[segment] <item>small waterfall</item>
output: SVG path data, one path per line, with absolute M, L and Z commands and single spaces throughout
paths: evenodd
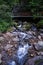
M 33 47 L 28 43 L 30 42 L 25 42 L 24 38 L 25 39 L 28 39 L 32 37 L 32 36 L 27 34 L 27 33 L 20 31 L 22 32 L 19 31 L 17 32 L 13 32 L 13 34 L 18 34 L 19 38 L 19 40 L 20 46 L 19 44 L 16 57 L 16 61 L 19 65 L 23 65 L 28 58 L 28 50 Z
M 23 45 L 25 46 L 19 46 L 18 51 L 17 49 L 17 53 L 18 63 L 21 65 L 23 65 L 26 60 L 28 57 L 28 49 L 32 46 L 30 46 L 27 44 Z
M 26 56 L 28 48 L 28 44 L 27 44 L 23 46 L 20 46 L 17 52 L 17 54 L 20 59 L 24 57 L 25 54 Z

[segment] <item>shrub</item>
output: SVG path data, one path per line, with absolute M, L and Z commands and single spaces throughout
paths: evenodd
M 43 20 L 40 20 L 37 24 L 37 26 L 38 28 L 43 27 Z

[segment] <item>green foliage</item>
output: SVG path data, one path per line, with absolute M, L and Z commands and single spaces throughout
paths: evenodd
M 13 21 L 9 22 L 7 21 L 6 23 L 6 20 L 4 20 L 0 19 L 0 32 L 6 32 L 7 30 L 11 31 L 13 26 L 15 25 L 17 27 L 18 24 L 17 23 Z
M 35 17 L 41 15 L 40 13 L 39 15 L 39 10 L 42 10 L 43 12 L 43 0 L 0 0 L 0 31 L 2 31 L 2 32 L 7 30 L 10 26 L 12 26 L 16 25 L 17 27 L 17 23 L 13 22 L 13 21 L 11 17 L 12 14 L 12 10 L 13 6 L 17 4 L 17 3 L 21 3 L 21 1 L 23 5 L 23 1 L 26 5 L 27 6 L 24 5 L 23 7 L 27 9 L 29 9 L 29 11 L 31 11 L 33 16 Z M 42 25 L 43 23 L 42 22 L 37 24 L 38 26 L 38 27 Z M 30 26 L 28 25 L 25 26 L 28 30 Z
M 1 20 L 0 18 L 0 32 L 6 32 L 9 26 L 9 23 L 4 20 Z
M 37 24 L 37 26 L 38 28 L 43 27 L 43 20 L 40 20 Z

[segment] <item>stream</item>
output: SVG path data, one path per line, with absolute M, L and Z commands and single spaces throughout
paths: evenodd
M 11 32 L 13 34 L 19 37 L 18 38 L 16 37 L 16 39 L 15 40 L 18 41 L 19 44 L 15 56 L 12 56 L 12 58 L 10 58 L 8 57 L 8 55 L 5 54 L 5 56 L 6 58 L 4 59 L 6 61 L 6 64 L 5 65 L 25 65 L 25 63 L 27 60 L 29 60 L 28 62 L 28 64 L 26 64 L 26 65 L 35 65 L 35 62 L 36 60 L 40 59 L 40 55 L 41 53 L 39 52 L 39 57 L 36 55 L 36 56 L 34 56 L 33 58 L 30 57 L 30 54 L 31 52 L 30 52 L 33 48 L 35 52 L 36 50 L 39 51 L 39 50 L 43 49 L 43 40 L 40 40 L 38 42 L 33 42 L 34 44 L 30 43 L 30 41 L 29 41 L 31 38 L 32 40 L 35 39 L 36 40 L 37 39 L 36 31 L 37 31 L 37 28 L 36 27 L 32 26 L 31 30 L 32 29 L 32 32 L 30 31 L 27 33 L 28 32 L 22 31 L 22 28 L 21 25 L 18 26 L 18 30 Z M 41 62 L 36 65 L 43 65 L 43 62 Z M 8 60 L 5 59 L 9 58 Z M 40 39 L 40 36 L 39 36 L 39 39 Z M 43 56 L 41 57 L 41 60 Z M 29 58 L 32 58 L 29 60 Z M 19 29 L 21 29 L 21 31 Z M 35 46 L 35 49 L 34 49 Z M 18 39 L 20 39 L 18 40 Z M 40 44 L 40 43 L 42 43 Z M 43 33 L 42 33 L 43 34 Z M 14 54 L 13 55 L 14 55 Z M 43 55 L 43 54 L 42 54 Z

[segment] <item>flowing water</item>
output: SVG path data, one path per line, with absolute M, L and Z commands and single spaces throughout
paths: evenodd
M 18 49 L 16 55 L 16 60 L 19 65 L 23 65 L 28 58 L 28 50 L 33 47 L 28 43 L 26 43 L 23 39 L 27 38 L 25 37 L 29 35 L 23 32 L 21 32 L 17 31 L 19 32 L 13 32 L 13 34 L 17 35 L 15 34 L 19 34 L 19 38 L 20 42 L 19 40 L 20 46 L 19 44 Z M 14 61 L 10 61 L 6 64 L 11 65 L 16 65 L 16 62 Z M 31 36 L 30 34 L 29 39 Z

